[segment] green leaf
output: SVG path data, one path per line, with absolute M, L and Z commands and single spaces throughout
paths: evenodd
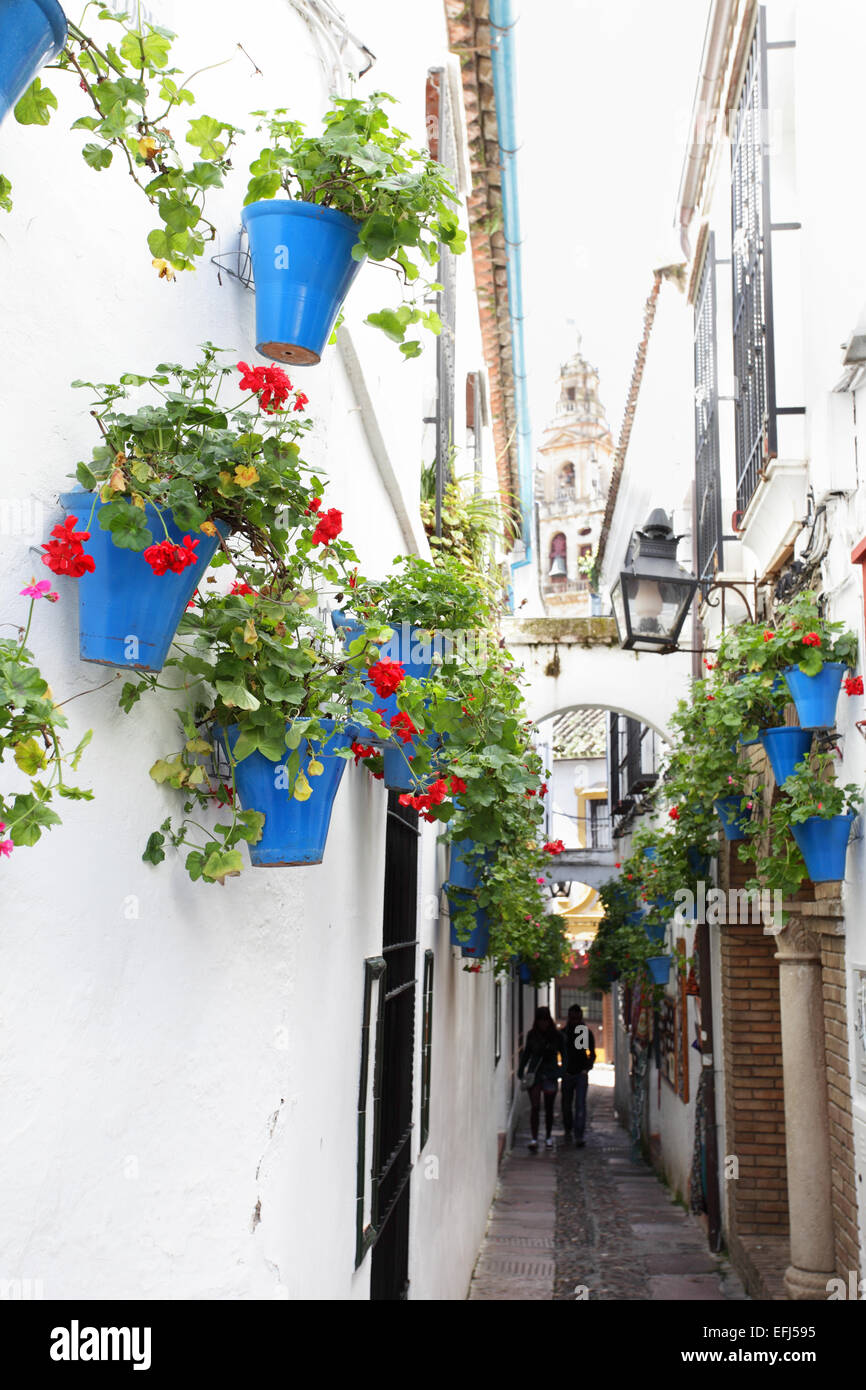
M 249 181 L 247 193 L 244 202 L 244 207 L 255 201 L 273 199 L 278 192 L 281 184 L 281 177 L 278 171 L 255 176 Z
M 82 155 L 88 165 L 93 168 L 99 170 L 106 168 L 111 164 L 113 156 L 112 149 L 90 142 L 82 148 Z
M 11 212 L 13 204 L 10 197 L 12 186 L 8 178 L 0 174 L 0 209 L 7 212 Z
M 148 68 L 157 69 L 164 67 L 167 61 L 171 43 L 170 39 L 162 34 L 152 31 L 145 36 L 133 30 L 125 35 L 120 45 L 120 54 L 124 60 L 136 69 Z
M 227 707 L 243 709 L 253 711 L 260 707 L 260 702 L 240 681 L 215 681 L 215 686 L 223 702 Z
M 422 354 L 422 346 L 419 340 L 410 340 L 400 344 L 400 350 L 407 359 L 412 358 L 416 358 Z
M 18 767 L 26 774 L 31 777 L 37 772 L 45 768 L 46 762 L 44 749 L 38 743 L 33 736 L 15 745 L 14 750 L 14 760 Z
M 226 878 L 230 876 L 236 876 L 242 872 L 243 866 L 243 860 L 239 850 L 214 850 L 209 854 L 202 867 L 202 876 L 206 881 L 224 883 Z
M 86 491 L 90 491 L 94 490 L 97 484 L 96 476 L 88 466 L 83 462 L 79 462 L 76 468 L 76 477 L 78 481 Z
M 118 702 L 121 708 L 124 712 L 129 713 L 133 707 L 139 700 L 145 688 L 145 684 L 143 683 L 137 685 L 127 682 L 123 685 Z
M 402 343 L 405 335 L 406 319 L 402 317 L 398 311 L 387 309 L 369 314 L 365 321 L 369 324 L 382 330 L 393 341 Z
M 261 838 L 265 821 L 265 814 L 254 810 L 247 810 L 238 813 L 236 827 L 242 839 L 251 844 L 258 843 Z
M 209 162 L 200 162 L 196 161 L 186 175 L 187 182 L 203 189 L 223 186 L 223 175 L 218 166 Z
M 145 850 L 142 855 L 142 861 L 157 865 L 166 858 L 163 847 L 165 843 L 165 837 L 160 831 L 155 831 L 149 836 Z
M 15 118 L 21 125 L 45 125 L 49 123 L 51 110 L 57 108 L 57 100 L 52 91 L 44 87 L 40 78 L 36 77 L 13 109 Z
M 103 506 L 98 513 L 100 528 L 111 532 L 113 543 L 119 548 L 142 551 L 154 541 L 147 524 L 145 512 L 141 509 L 128 502 L 117 499 Z
M 225 127 L 222 123 L 211 117 L 204 115 L 190 122 L 186 137 L 187 142 L 199 148 L 204 160 L 217 160 L 225 154 L 226 145 L 217 139 Z

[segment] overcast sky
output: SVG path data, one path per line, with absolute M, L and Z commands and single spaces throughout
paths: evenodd
M 600 370 L 602 399 L 613 433 L 617 436 L 653 267 L 682 259 L 674 223 L 676 197 L 710 0 L 524 0 L 516 30 L 518 57 L 518 121 L 527 341 L 535 445 L 555 399 L 554 379 L 560 362 L 573 350 L 575 332 L 581 331 L 583 352 Z

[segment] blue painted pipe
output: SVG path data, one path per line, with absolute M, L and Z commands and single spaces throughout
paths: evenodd
M 533 474 L 532 442 L 525 349 L 522 256 L 517 160 L 518 143 L 516 113 L 516 52 L 515 48 L 513 0 L 490 0 L 491 53 L 499 142 L 504 224 L 515 393 L 520 503 L 525 558 L 512 564 L 512 571 L 530 563 L 532 558 Z

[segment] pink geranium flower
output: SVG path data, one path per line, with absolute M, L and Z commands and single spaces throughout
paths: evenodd
M 25 596 L 35 600 L 43 597 L 47 598 L 50 602 L 57 602 L 60 595 L 52 590 L 51 581 L 45 580 L 36 582 L 35 577 L 31 584 L 20 591 L 21 596 Z

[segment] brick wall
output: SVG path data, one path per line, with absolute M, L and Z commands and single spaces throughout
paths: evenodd
M 821 946 L 830 1133 L 833 1211 L 837 1275 L 846 1279 L 849 1270 L 858 1270 L 859 1258 L 858 1222 L 851 1095 L 846 997 L 845 939 L 841 936 L 821 934 Z
M 738 1159 L 739 1175 L 729 1190 L 731 1235 L 788 1235 L 788 1214 L 783 1076 L 782 1071 L 778 965 L 775 959 L 775 938 L 764 935 L 761 923 L 711 928 L 721 932 L 722 1028 L 724 1055 L 727 1152 Z M 735 853 L 720 857 L 723 887 L 743 887 L 751 871 Z

